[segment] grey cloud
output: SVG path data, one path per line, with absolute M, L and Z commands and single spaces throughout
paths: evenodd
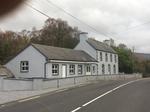
M 114 39 L 115 39 L 117 43 L 122 42 L 126 44 L 131 47 L 134 46 L 136 47 L 136 51 L 141 52 L 148 52 L 150 53 L 148 41 L 150 41 L 149 24 L 143 27 L 137 28 L 127 31 L 124 33 L 120 33 L 119 32 L 123 32 L 128 29 L 128 28 L 133 27 L 146 22 L 149 21 L 150 17 L 150 1 L 146 0 L 60 0 L 53 0 L 51 1 L 63 8 L 72 14 L 76 17 L 90 25 L 96 29 L 101 33 L 110 33 L 114 35 Z M 31 29 L 31 27 L 36 26 L 37 28 L 41 28 L 43 24 L 46 19 L 45 17 L 30 9 L 30 8 L 26 6 L 20 11 L 18 11 L 16 15 L 1 22 L 0 23 L 1 28 L 5 29 L 16 30 L 20 30 L 25 28 L 27 29 Z M 65 14 L 61 11 L 46 2 L 46 0 L 33 0 L 29 3 L 31 4 L 35 7 L 41 10 L 47 14 L 51 17 L 57 18 L 61 18 L 68 21 L 69 24 L 73 26 L 77 26 L 83 31 L 87 31 L 91 37 L 95 36 L 96 39 L 101 40 L 109 38 L 113 36 L 107 37 L 100 35 L 96 33 L 92 30 Z

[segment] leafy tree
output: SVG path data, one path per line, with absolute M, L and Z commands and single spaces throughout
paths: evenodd
M 60 19 L 56 19 L 58 20 L 51 18 L 50 18 L 46 20 L 44 26 L 41 30 L 36 30 L 35 27 L 31 34 L 31 42 L 36 43 L 48 45 L 60 47 L 70 48 L 74 48 L 75 46 L 78 42 L 78 35 L 77 35 L 79 32 L 77 28 L 73 28 L 70 26 L 69 26 L 67 22 Z
M 4 64 L 7 60 L 14 56 L 18 51 L 28 44 L 29 40 L 28 41 L 27 37 L 21 36 L 18 34 L 14 32 L 10 31 L 5 31 L 7 32 L 0 32 L 0 64 Z
M 127 48 L 124 44 L 121 44 L 117 47 L 113 47 L 116 51 L 118 53 L 119 63 L 119 72 L 129 73 L 133 73 L 133 63 L 134 63 L 131 50 Z

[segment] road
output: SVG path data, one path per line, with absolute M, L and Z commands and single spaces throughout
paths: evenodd
M 135 81 L 129 82 L 131 81 L 125 81 L 121 80 L 115 81 L 102 81 L 95 83 L 89 84 L 85 86 L 77 87 L 66 90 L 57 91 L 52 93 L 50 93 L 43 95 L 37 96 L 30 99 L 27 99 L 14 102 L 9 104 L 3 105 L 0 106 L 0 112 L 150 112 L 149 106 L 150 104 L 150 79 L 143 79 L 141 80 Z

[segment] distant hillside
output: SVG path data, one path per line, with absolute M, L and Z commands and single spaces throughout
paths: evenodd
M 144 53 L 134 53 L 135 57 L 140 61 L 150 60 L 150 54 Z

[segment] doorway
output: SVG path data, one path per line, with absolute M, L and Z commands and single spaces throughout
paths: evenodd
M 64 79 L 67 75 L 67 66 L 66 65 L 62 65 L 62 76 Z

